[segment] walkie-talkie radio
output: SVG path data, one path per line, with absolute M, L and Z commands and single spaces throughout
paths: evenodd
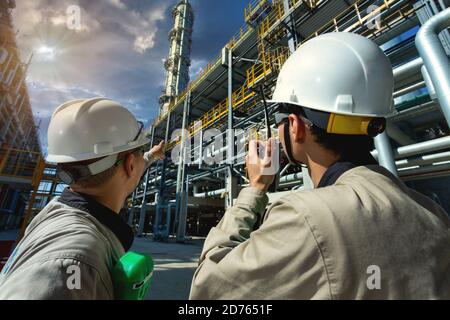
M 267 140 L 268 140 L 273 137 L 272 136 L 272 132 L 270 126 L 269 115 L 267 103 L 264 92 L 264 91 L 262 84 L 259 88 L 260 90 L 260 94 L 262 98 L 264 110 L 265 120 L 265 124 L 267 132 Z M 279 171 L 277 167 L 277 172 L 275 175 L 274 181 L 271 185 L 268 190 L 270 192 L 274 192 L 278 189 L 279 179 Z M 273 159 L 273 154 L 272 157 Z

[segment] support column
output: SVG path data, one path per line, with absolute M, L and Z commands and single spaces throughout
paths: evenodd
M 187 96 L 184 104 L 182 124 L 182 133 L 180 149 L 180 158 L 178 166 L 177 178 L 176 197 L 176 209 L 175 213 L 177 229 L 176 236 L 176 242 L 184 242 L 185 240 L 186 223 L 187 215 L 187 208 L 184 204 L 184 196 L 187 190 L 185 184 L 186 170 L 186 149 L 190 144 L 186 145 L 186 140 L 190 138 L 186 136 L 187 124 L 189 116 L 190 110 L 190 103 L 191 93 L 189 92 Z
M 387 169 L 392 173 L 398 177 L 398 174 L 394 158 L 392 147 L 388 136 L 386 132 L 379 135 L 374 139 L 375 143 L 376 150 L 378 151 L 378 160 L 379 164 Z
M 139 221 L 138 237 L 141 237 L 143 233 L 144 229 L 145 220 L 146 214 L 146 196 L 148 184 L 149 180 L 150 170 L 147 170 L 145 176 L 144 188 L 143 192 L 142 201 L 140 212 Z
M 228 52 L 228 118 L 227 143 L 227 159 L 228 169 L 226 172 L 227 175 L 226 180 L 226 184 L 227 196 L 225 202 L 225 208 L 227 209 L 233 205 L 233 200 L 237 195 L 237 186 L 236 179 L 233 175 L 234 152 L 235 146 L 234 140 L 233 119 L 233 52 L 231 47 Z
M 158 200 L 156 205 L 155 216 L 155 221 L 153 227 L 153 231 L 155 237 L 158 233 L 158 228 L 161 220 L 161 216 L 162 212 L 161 211 L 164 207 L 166 203 L 167 196 L 165 193 L 165 186 L 167 162 L 167 155 L 166 158 L 162 161 L 161 176 L 159 189 L 158 196 Z M 167 144 L 169 140 L 171 117 L 171 112 L 169 111 L 167 118 L 165 136 L 164 140 Z
M 147 203 L 146 198 L 148 188 L 150 172 L 150 166 L 146 171 L 145 176 L 144 187 L 140 212 L 139 221 L 139 227 L 137 235 L 139 237 L 141 237 L 144 231 L 145 219 L 147 210 L 146 201 Z M 130 219 L 129 224 L 131 225 L 134 213 L 134 205 L 132 205 L 132 208 L 130 214 Z M 152 133 L 151 137 L 150 146 L 153 146 L 154 130 L 154 126 L 152 129 Z M 137 189 L 136 189 L 134 194 L 133 195 L 133 199 L 132 201 L 134 202 L 135 195 L 137 194 Z
M 290 15 L 288 21 L 286 21 L 286 25 L 290 28 L 289 32 L 290 36 L 288 42 L 288 46 L 291 53 L 293 53 L 296 49 L 296 38 L 295 29 L 294 31 L 295 26 L 293 24 L 292 18 Z M 285 13 L 287 13 L 289 10 L 289 0 L 283 0 L 283 4 Z

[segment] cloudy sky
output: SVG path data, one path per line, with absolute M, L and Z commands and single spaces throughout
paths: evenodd
M 141 120 L 148 126 L 158 113 L 158 99 L 164 86 L 165 72 L 162 61 L 168 53 L 168 32 L 173 25 L 171 9 L 179 0 L 16 0 L 17 7 L 13 12 L 15 28 L 19 31 L 17 38 L 23 61 L 27 60 L 33 52 L 33 58 L 28 73 L 27 81 L 32 105 L 36 120 L 41 123 L 41 143 L 46 150 L 46 131 L 51 114 L 56 107 L 67 100 L 100 96 L 111 98 L 124 104 Z M 195 12 L 195 21 L 193 38 L 191 76 L 195 75 L 206 63 L 219 53 L 222 48 L 244 23 L 243 10 L 249 0 L 190 0 Z M 67 9 L 74 5 L 80 8 L 81 23 L 78 29 L 72 31 L 67 24 Z

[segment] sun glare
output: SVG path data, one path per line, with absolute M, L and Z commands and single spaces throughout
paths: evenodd
M 48 61 L 52 61 L 54 60 L 56 55 L 56 51 L 55 48 L 47 46 L 43 45 L 45 46 L 41 46 L 37 51 L 37 53 L 42 60 Z

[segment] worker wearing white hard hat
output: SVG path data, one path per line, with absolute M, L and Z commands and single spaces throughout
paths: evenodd
M 69 101 L 56 109 L 51 119 L 48 130 L 48 152 L 47 161 L 56 164 L 59 178 L 68 185 L 61 195 L 52 200 L 30 223 L 23 238 L 8 261 L 0 276 L 0 299 L 115 299 L 114 280 L 111 276 L 111 272 L 117 262 L 131 246 L 134 238 L 132 230 L 119 215 L 127 198 L 136 188 L 144 172 L 152 162 L 164 158 L 164 141 L 146 152 L 150 142 L 145 136 L 144 128 L 127 109 L 118 103 L 104 98 Z
M 313 190 L 292 191 L 272 202 L 266 209 L 269 199 L 266 193 L 275 178 L 271 175 L 264 175 L 273 158 L 273 142 L 252 142 L 247 160 L 247 171 L 251 186 L 244 189 L 218 225 L 208 235 L 191 288 L 191 299 L 450 299 L 450 278 L 448 274 L 450 255 L 450 220 L 446 212 L 430 199 L 410 189 L 399 179 L 378 165 L 370 153 L 373 149 L 373 138 L 384 131 L 386 124 L 385 117 L 392 113 L 393 93 L 393 72 L 388 58 L 375 43 L 359 35 L 348 33 L 329 33 L 315 38 L 303 44 L 287 61 L 281 69 L 271 103 L 277 106 L 275 117 L 281 143 L 294 173 L 302 163 L 307 166 L 314 186 Z M 258 157 L 258 145 L 265 148 L 264 160 Z
M 113 167 L 118 162 L 120 153 L 141 148 L 151 143 L 145 136 L 143 124 L 137 121 L 133 115 L 125 108 L 116 102 L 102 98 L 95 98 L 88 100 L 76 100 L 68 102 L 59 107 L 54 113 L 48 129 L 48 155 L 46 160 L 51 163 L 56 163 L 59 167 L 58 173 L 63 181 L 69 184 L 97 175 Z M 156 148 L 151 152 L 146 154 L 146 159 L 150 156 L 162 156 L 162 146 Z M 91 163 L 87 165 L 79 164 L 87 161 Z

